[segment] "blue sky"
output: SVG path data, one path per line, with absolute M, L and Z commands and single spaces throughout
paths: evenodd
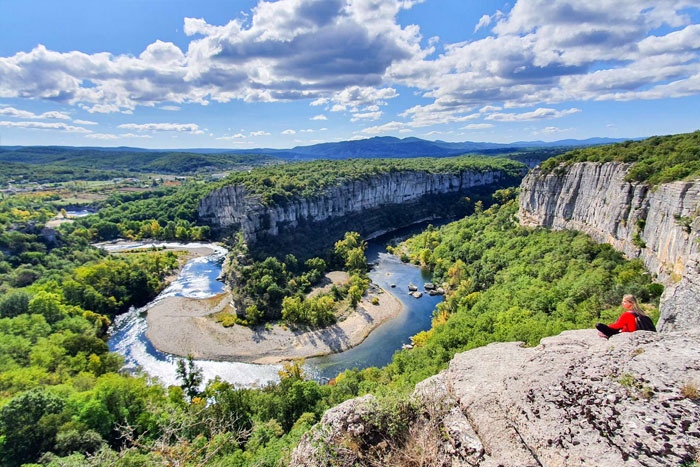
M 26 1 L 0 0 L 0 145 L 135 146 L 157 148 L 219 147 L 230 148 L 283 147 L 385 135 L 454 141 L 487 141 L 550 140 L 599 136 L 633 137 L 694 131 L 700 126 L 700 0 L 520 0 L 508 2 L 489 0 L 375 0 L 185 1 L 154 0 Z

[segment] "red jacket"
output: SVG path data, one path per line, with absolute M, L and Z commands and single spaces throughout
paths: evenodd
M 636 318 L 634 314 L 630 312 L 624 312 L 615 323 L 609 325 L 609 327 L 614 329 L 618 329 L 622 332 L 632 332 L 636 331 Z

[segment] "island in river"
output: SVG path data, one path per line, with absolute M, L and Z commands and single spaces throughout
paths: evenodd
M 148 311 L 147 318 L 148 326 L 146 336 L 159 351 L 184 356 L 190 354 L 197 359 L 244 362 L 262 364 L 273 364 L 288 360 L 326 355 L 344 351 L 358 345 L 380 324 L 400 314 L 403 306 L 399 300 L 375 285 L 370 285 L 370 295 L 378 299 L 378 304 L 372 304 L 369 296 L 365 296 L 354 311 L 343 320 L 323 328 L 296 327 L 292 328 L 279 324 L 251 327 L 237 325 L 224 328 L 213 316 L 231 306 L 228 291 L 207 299 L 196 299 L 173 296 L 165 298 L 152 306 Z

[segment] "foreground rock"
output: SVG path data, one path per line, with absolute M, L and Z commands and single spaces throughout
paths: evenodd
M 640 258 L 651 273 L 656 275 L 666 287 L 661 303 L 661 317 L 658 327 L 664 332 L 696 326 L 700 323 L 700 308 L 697 304 L 700 291 L 700 181 L 678 181 L 653 188 L 643 183 L 629 182 L 624 179 L 632 165 L 618 162 L 600 163 L 587 162 L 573 164 L 546 174 L 535 168 L 521 183 L 519 219 L 522 225 L 578 230 L 590 235 L 596 241 L 609 244 L 630 258 Z
M 700 387 L 700 332 L 697 328 L 687 332 L 652 333 L 644 332 L 616 335 L 608 341 L 601 338 L 592 330 L 570 331 L 545 339 L 536 348 L 524 348 L 518 343 L 497 343 L 456 355 L 447 370 L 418 384 L 412 398 L 411 409 L 393 413 L 393 425 L 386 423 L 387 411 L 371 396 L 350 400 L 326 412 L 320 423 L 304 436 L 293 454 L 292 465 L 363 465 L 403 463 L 407 465 L 552 466 L 666 466 L 695 461 L 700 448 L 700 402 L 695 398 Z M 400 425 L 395 413 L 405 413 L 407 429 L 389 436 L 387 427 Z

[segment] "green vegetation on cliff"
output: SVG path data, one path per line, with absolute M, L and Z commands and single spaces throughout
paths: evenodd
M 541 164 L 541 168 L 544 173 L 548 173 L 554 170 L 562 164 L 566 165 L 578 162 L 617 162 L 634 163 L 626 178 L 630 181 L 646 182 L 655 185 L 700 176 L 700 130 L 692 133 L 653 137 L 640 141 L 630 141 L 609 145 L 592 147 L 574 150 L 548 160 Z
M 262 321 L 282 319 L 287 323 L 320 326 L 331 324 L 336 321 L 337 315 L 349 307 L 354 308 L 362 297 L 369 283 L 366 276 L 367 264 L 365 254 L 366 244 L 357 232 L 347 232 L 342 240 L 336 242 L 332 251 L 326 252 L 325 259 L 316 256 L 301 263 L 293 254 L 287 254 L 282 260 L 272 257 L 256 261 L 245 254 L 237 255 L 231 261 L 228 276 L 232 286 L 232 295 L 238 309 L 245 310 L 246 324 L 256 324 Z M 307 296 L 313 287 L 321 281 L 329 268 L 349 271 L 350 279 L 347 284 L 331 287 L 328 292 L 311 297 Z M 224 325 L 232 324 L 230 320 L 221 319 Z M 237 250 L 240 254 L 245 251 Z
M 328 188 L 356 180 L 366 179 L 372 176 L 400 171 L 422 171 L 432 173 L 458 173 L 464 171 L 484 172 L 494 170 L 502 170 L 514 178 L 520 176 L 525 166 L 513 160 L 479 156 L 461 156 L 446 158 L 378 159 L 321 160 L 316 161 L 270 166 L 251 171 L 234 173 L 217 185 L 220 187 L 230 185 L 244 185 L 249 192 L 260 195 L 262 202 L 267 205 L 282 204 L 293 197 L 312 197 L 318 195 Z
M 415 337 L 416 349 L 396 355 L 391 366 L 397 377 L 414 383 L 442 369 L 455 353 L 499 341 L 522 341 L 535 346 L 543 336 L 555 335 L 567 329 L 590 328 L 597 322 L 613 322 L 619 315 L 621 298 L 626 293 L 635 293 L 643 302 L 657 301 L 664 287 L 653 283 L 640 261 L 628 261 L 608 244 L 598 245 L 587 235 L 572 231 L 553 232 L 543 229 L 531 229 L 520 227 L 517 221 L 517 199 L 506 200 L 514 193 L 502 189 L 495 194 L 502 204 L 437 229 L 431 228 L 405 242 L 405 249 L 411 260 L 435 272 L 434 282 L 446 284 L 446 300 L 437 306 L 433 329 Z
M 495 193 L 497 204 L 485 210 L 477 203 L 475 214 L 437 229 L 431 228 L 401 244 L 396 252 L 435 271 L 435 282 L 446 282 L 447 298 L 434 314 L 433 329 L 415 337 L 416 348 L 397 352 L 392 363 L 382 369 L 347 370 L 328 386 L 306 380 L 298 364 L 288 364 L 280 373 L 282 382 L 259 389 L 240 389 L 220 381 L 210 381 L 201 393 L 186 382 L 167 388 L 145 378 L 118 374 L 122 359 L 108 351 L 103 335 L 110 315 L 149 298 L 162 284 L 162 278 L 174 264 L 171 256 L 154 254 L 109 256 L 88 245 L 90 230 L 75 224 L 60 232 L 54 243 L 40 233 L 42 224 L 56 212 L 39 198 L 12 198 L 0 204 L 2 266 L 10 275 L 15 268 L 44 268 L 27 284 L 12 283 L 13 277 L 3 278 L 0 306 L 0 464 L 11 466 L 40 461 L 49 465 L 283 465 L 300 438 L 327 408 L 360 394 L 390 395 L 407 391 L 417 382 L 443 368 L 455 353 L 494 341 L 519 339 L 535 345 L 540 337 L 617 318 L 621 294 L 631 292 L 652 303 L 660 295 L 661 287 L 653 285 L 639 262 L 629 262 L 607 245 L 599 245 L 583 234 L 521 228 L 517 223 L 513 189 Z M 348 268 L 362 265 L 356 242 L 346 241 L 336 246 Z M 390 420 L 394 425 L 402 423 L 399 409 Z

